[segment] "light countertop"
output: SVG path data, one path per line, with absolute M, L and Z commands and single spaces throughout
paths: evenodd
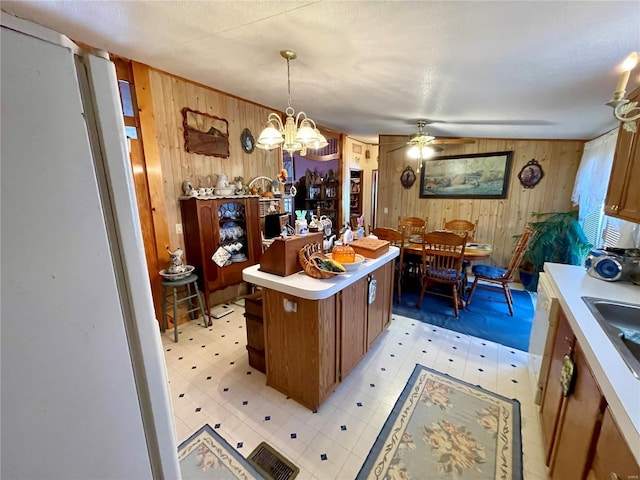
M 390 246 L 388 252 L 375 259 L 366 259 L 358 269 L 327 279 L 316 279 L 306 275 L 303 271 L 284 277 L 260 271 L 259 270 L 260 265 L 254 265 L 243 270 L 243 280 L 256 285 L 292 295 L 301 298 L 312 300 L 319 300 L 328 298 L 348 286 L 365 277 L 370 273 L 400 255 L 397 247 Z
M 559 294 L 559 301 L 584 352 L 592 371 L 611 410 L 638 463 L 640 464 L 640 379 L 635 377 L 588 308 L 581 297 L 588 296 L 631 303 L 640 304 L 640 287 L 626 282 L 608 282 L 594 278 L 586 274 L 586 270 L 580 266 L 546 263 L 544 269 Z

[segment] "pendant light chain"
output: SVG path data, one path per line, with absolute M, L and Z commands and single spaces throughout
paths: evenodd
M 301 111 L 294 118 L 295 112 L 292 106 L 291 92 L 290 60 L 297 58 L 296 52 L 289 50 L 281 50 L 280 55 L 287 60 L 287 77 L 288 105 L 285 111 L 286 118 L 284 124 L 280 114 L 270 113 L 265 127 L 258 138 L 256 144 L 258 148 L 269 150 L 280 147 L 291 155 L 298 150 L 302 156 L 306 155 L 307 148 L 316 150 L 324 148 L 329 144 L 326 139 L 318 130 L 314 121 Z
M 291 102 L 291 92 L 290 73 L 290 60 L 291 59 L 287 58 L 287 67 L 288 87 L 288 107 L 292 109 Z

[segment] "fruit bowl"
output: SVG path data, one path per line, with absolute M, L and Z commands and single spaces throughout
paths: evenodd
M 320 244 L 308 244 L 299 251 L 298 256 L 300 264 L 302 267 L 304 272 L 311 277 L 321 279 L 332 278 L 345 272 L 330 271 L 321 269 L 317 266 L 316 259 L 323 260 L 330 259 L 330 257 L 322 253 Z
M 359 254 L 355 254 L 355 261 L 350 263 L 342 262 L 340 263 L 343 265 L 347 272 L 353 271 L 358 269 L 361 266 L 365 259 L 366 258 Z M 330 258 L 332 258 L 332 255 L 329 255 Z

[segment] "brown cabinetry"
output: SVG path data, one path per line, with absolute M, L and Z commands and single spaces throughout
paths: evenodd
M 389 279 L 394 265 L 391 261 L 328 298 L 319 300 L 304 299 L 267 288 L 263 288 L 266 370 L 267 384 L 313 410 L 319 407 L 366 354 L 371 344 L 389 323 L 391 307 L 391 291 L 392 283 Z M 371 279 L 376 279 L 376 297 L 372 304 L 368 303 Z
M 580 344 L 577 340 L 561 307 L 558 311 L 557 327 L 541 409 L 541 423 L 547 464 L 549 468 L 549 477 L 553 480 L 612 480 L 616 478 L 633 478 L 627 475 L 638 474 L 638 467 L 626 443 L 611 418 L 607 419 L 606 402 Z M 575 364 L 576 377 L 573 391 L 567 396 L 563 396 L 560 380 L 564 354 L 569 354 Z M 614 477 L 609 474 L 617 469 L 618 477 Z
M 640 468 L 636 462 L 632 453 L 619 430 L 612 415 L 611 411 L 608 407 L 604 413 L 602 425 L 596 446 L 587 480 L 623 480 L 640 478 Z
M 562 366 L 563 356 L 573 349 L 575 344 L 575 338 L 567 320 L 563 312 L 559 308 L 557 322 L 557 331 L 554 341 L 546 384 L 540 412 L 541 418 L 542 435 L 545 448 L 545 456 L 547 466 L 549 464 L 552 451 L 553 443 L 563 399 L 559 377 Z
M 605 404 L 595 379 L 589 367 L 578 342 L 572 356 L 576 365 L 577 375 L 573 392 L 564 399 L 554 443 L 550 468 L 550 475 L 553 480 L 583 480 L 590 463 L 590 450 L 600 425 L 601 417 Z
M 640 120 L 636 120 L 637 132 L 628 132 L 620 125 L 612 170 L 604 208 L 605 214 L 640 224 L 640 189 L 636 187 L 640 179 Z M 629 96 L 630 101 L 640 102 L 640 87 Z
M 369 349 L 382 332 L 388 327 L 391 319 L 393 283 L 393 274 L 394 262 L 389 262 L 368 276 L 369 287 L 374 279 L 376 287 L 376 295 L 371 304 L 368 305 L 367 314 L 367 349 Z
M 242 282 L 242 269 L 259 262 L 261 247 L 257 197 L 240 197 L 238 198 L 218 198 L 210 199 L 184 198 L 180 201 L 185 242 L 185 251 L 187 263 L 196 267 L 200 287 L 204 292 L 208 310 L 209 293 Z M 234 253 L 234 257 L 230 258 L 224 266 L 219 266 L 211 259 L 217 250 L 227 245 Z
M 341 326 L 341 378 L 345 378 L 364 356 L 368 350 L 367 335 L 367 296 L 369 281 L 369 277 L 364 277 L 357 282 L 347 287 L 340 292 Z

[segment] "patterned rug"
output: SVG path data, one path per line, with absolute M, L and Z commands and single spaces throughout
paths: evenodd
M 242 480 L 265 479 L 247 461 L 207 424 L 205 424 L 178 447 L 178 457 L 183 480 L 199 479 Z
M 518 401 L 509 399 L 417 364 L 358 474 L 357 479 L 382 479 L 423 480 L 461 478 L 479 480 L 523 480 L 522 447 L 520 425 L 520 405 Z

